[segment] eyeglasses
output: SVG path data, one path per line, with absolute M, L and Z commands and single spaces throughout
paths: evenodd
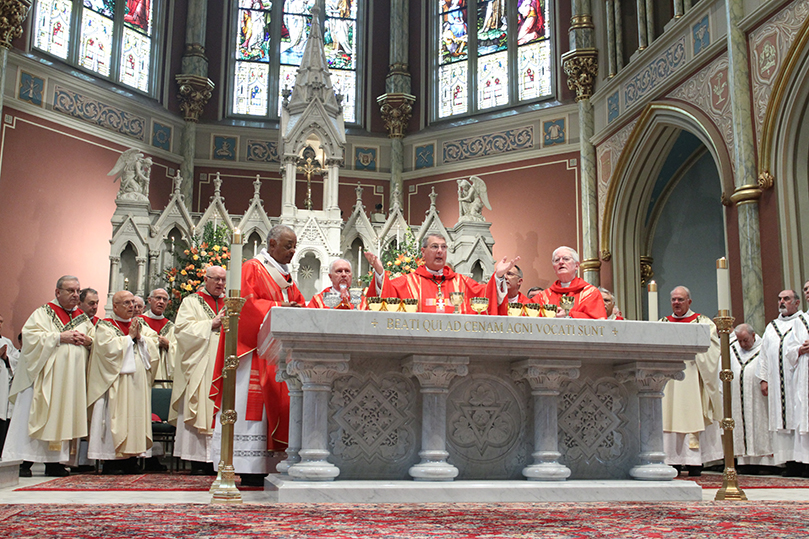
M 431 244 L 426 248 L 435 251 L 446 251 L 449 247 L 445 244 L 440 244 L 442 245 L 436 244 Z
M 568 263 L 575 260 L 572 257 L 568 256 L 563 256 L 565 257 L 557 257 L 552 260 L 552 263 L 557 263 L 561 261 L 561 262 Z
M 59 290 L 65 291 L 66 292 L 71 295 L 79 295 L 80 293 L 80 289 L 70 289 L 60 288 Z

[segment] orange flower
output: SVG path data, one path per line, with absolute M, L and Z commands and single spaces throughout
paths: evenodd
M 198 250 L 196 247 L 192 247 L 191 249 L 191 253 L 196 254 L 194 255 L 198 254 L 199 251 Z

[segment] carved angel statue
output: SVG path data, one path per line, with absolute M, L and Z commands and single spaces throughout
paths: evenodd
M 459 222 L 478 221 L 485 221 L 482 212 L 483 207 L 492 210 L 488 199 L 486 184 L 482 179 L 476 176 L 471 176 L 468 180 L 464 179 L 458 180 L 459 214 Z
M 113 168 L 108 174 L 108 176 L 114 176 L 114 180 L 120 177 L 121 182 L 117 200 L 124 200 L 144 202 L 148 202 L 150 175 L 152 160 L 150 157 L 146 157 L 136 147 L 123 152 Z

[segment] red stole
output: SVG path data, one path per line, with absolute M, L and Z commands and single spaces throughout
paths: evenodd
M 68 324 L 75 318 L 84 313 L 79 307 L 72 311 L 68 311 L 63 308 L 57 303 L 49 302 L 48 304 L 57 316 L 62 324 L 66 326 Z
M 100 320 L 98 316 L 94 316 L 91 318 L 91 322 L 94 327 L 98 322 Z
M 672 322 L 680 322 L 689 323 L 694 321 L 700 316 L 699 313 L 695 313 L 692 315 L 687 317 L 681 318 L 676 317 L 672 314 L 665 317 L 666 320 Z
M 159 334 L 168 322 L 168 318 L 156 319 L 151 318 L 144 315 L 140 315 L 140 318 L 142 318 L 152 330 Z
M 606 319 L 607 315 L 602 296 L 598 289 L 577 276 L 568 287 L 563 287 L 558 280 L 547 289 L 535 296 L 535 303 L 556 305 L 558 307 L 562 296 L 573 296 L 575 300 L 574 306 L 567 314 L 573 318 Z
M 283 451 L 288 440 L 289 398 L 285 383 L 276 381 L 274 358 L 261 358 L 254 353 L 252 365 L 245 420 L 260 421 L 264 410 L 266 410 L 269 430 L 268 437 L 268 449 Z M 285 300 L 282 291 L 269 274 L 263 264 L 258 259 L 252 259 L 245 262 L 242 267 L 241 296 L 247 300 L 242 309 L 239 321 L 237 356 L 241 357 L 257 349 L 258 332 L 267 314 L 272 307 L 281 305 Z M 214 400 L 216 412 L 221 409 L 222 372 L 224 365 L 224 351 L 225 333 L 222 332 L 218 349 L 210 398 Z M 289 301 L 295 302 L 302 306 L 307 303 L 294 283 L 287 290 Z
M 117 328 L 125 335 L 129 335 L 129 332 L 132 320 L 126 322 L 114 320 L 113 318 L 105 318 L 104 320 L 108 322 Z
M 213 311 L 216 316 L 224 306 L 224 298 L 215 298 L 206 291 L 200 291 L 195 292 L 203 298 L 205 302 Z

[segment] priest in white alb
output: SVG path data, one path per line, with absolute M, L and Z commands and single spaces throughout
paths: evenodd
M 795 428 L 799 421 L 795 414 L 798 410 L 795 405 L 800 403 L 798 396 L 807 388 L 795 388 L 795 364 L 790 361 L 786 354 L 789 349 L 789 337 L 798 325 L 805 321 L 800 310 L 800 298 L 794 290 L 787 289 L 780 292 L 778 296 L 778 304 L 779 316 L 768 324 L 762 338 L 762 352 L 757 375 L 760 379 L 761 392 L 768 398 L 769 428 L 772 434 L 774 465 L 787 464 L 785 474 L 791 476 L 800 476 L 804 472 L 795 454 L 796 439 Z
M 132 292 L 120 291 L 113 295 L 113 315 L 97 322 L 95 339 L 88 369 L 87 390 L 91 418 L 88 457 L 105 461 L 103 472 L 107 474 L 134 473 L 140 471 L 134 458 L 140 456 L 151 457 L 152 437 L 151 412 L 151 388 L 159 357 L 157 346 L 157 334 L 140 318 L 135 316 L 135 300 Z
M 182 371 L 181 376 L 175 378 L 172 400 L 177 411 L 177 430 L 173 455 L 191 462 L 191 473 L 195 475 L 215 474 L 215 464 L 211 446 L 214 429 L 214 402 L 209 398 L 223 318 L 226 281 L 226 270 L 220 266 L 211 266 L 206 269 L 203 288 L 183 299 L 176 317 L 175 335 L 178 348 L 176 368 Z
M 86 371 L 89 347 L 92 343 L 94 330 L 89 318 L 78 308 L 80 289 L 78 278 L 67 275 L 57 280 L 54 300 L 36 309 L 26 322 L 22 330 L 23 338 L 20 360 L 10 391 L 10 399 L 15 405 L 3 454 L 3 460 L 25 460 L 20 470 L 20 476 L 31 476 L 30 462 L 46 462 L 46 476 L 65 476 L 70 473 L 61 463 L 68 463 L 76 452 L 78 439 L 87 435 Z
M 794 441 L 793 446 L 793 460 L 802 464 L 802 476 L 809 470 L 809 427 L 809 317 L 805 312 L 797 311 L 793 329 L 784 341 L 784 355 L 785 363 L 792 372 L 794 395 L 792 406 L 794 411 L 792 417 L 794 422 L 789 425 L 793 430 Z
M 760 380 L 756 375 L 761 357 L 761 348 L 762 340 L 749 324 L 739 324 L 734 331 L 735 339 L 730 345 L 730 363 L 734 376 L 731 383 L 732 391 L 732 416 L 735 420 L 734 435 L 734 452 L 739 465 L 761 466 L 774 464 L 772 457 L 772 438 L 769 428 L 768 406 L 767 399 L 760 391 Z
M 158 341 L 160 358 L 157 370 L 155 374 L 155 380 L 171 381 L 173 379 L 174 365 L 177 349 L 177 345 L 175 337 L 175 324 L 163 315 L 168 304 L 169 298 L 167 291 L 162 288 L 152 290 L 147 300 L 150 308 L 140 316 L 158 336 Z M 171 387 L 166 383 L 162 383 L 160 387 Z
M 722 400 L 719 377 L 720 363 L 720 343 L 715 325 L 711 319 L 690 309 L 692 301 L 690 292 L 685 286 L 677 286 L 671 292 L 672 315 L 662 318 L 661 322 L 689 323 L 704 324 L 710 327 L 711 345 L 707 351 L 696 355 L 695 360 L 685 361 L 685 378 L 681 381 L 671 380 L 665 385 L 662 406 L 665 460 L 667 464 L 688 466 L 689 475 L 700 476 L 703 464 L 723 458 L 723 450 L 718 422 L 722 419 Z

